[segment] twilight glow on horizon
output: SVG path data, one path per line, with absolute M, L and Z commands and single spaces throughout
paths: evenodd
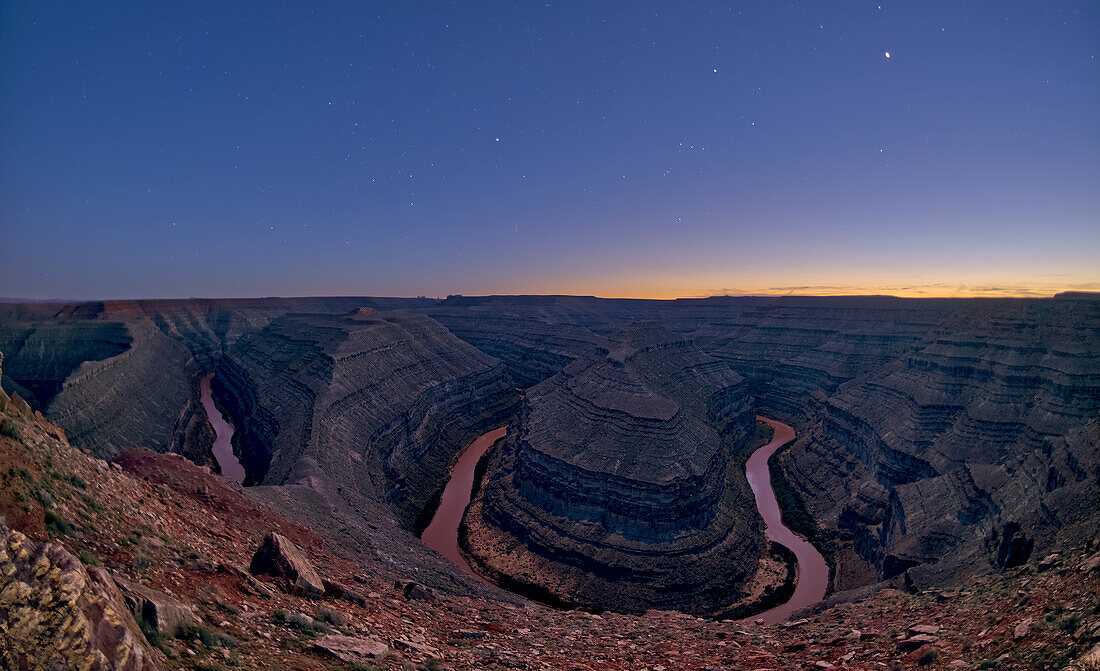
M 1061 290 L 1100 291 L 1100 3 L 1088 1 L 1012 2 L 506 2 L 42 3 L 15 0 L 0 9 L 0 297 L 52 299 L 335 295 L 560 294 L 665 298 L 731 294 L 891 294 L 901 296 L 1048 296 Z

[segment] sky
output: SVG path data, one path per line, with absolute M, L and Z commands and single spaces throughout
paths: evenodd
M 731 294 L 1049 295 L 1060 290 L 1100 290 L 1100 3 L 1094 1 L 748 2 L 202 2 L 10 2 L 0 3 L 0 297 L 84 299 L 178 297 L 557 293 L 661 298 Z

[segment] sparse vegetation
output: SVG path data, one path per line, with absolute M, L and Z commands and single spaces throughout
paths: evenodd
M 102 563 L 95 554 L 87 550 L 81 550 L 78 555 L 79 560 L 84 564 L 93 566 L 102 567 Z
M 181 628 L 177 634 L 177 638 L 188 640 L 195 640 L 202 644 L 204 647 L 211 648 L 223 647 L 232 649 L 239 646 L 239 642 L 235 637 L 202 624 L 192 624 Z
M 918 665 L 925 666 L 933 663 L 939 659 L 940 654 L 938 650 L 932 649 L 923 653 L 917 660 Z
M 314 617 L 315 620 L 337 627 L 344 627 L 347 623 L 346 619 L 342 614 L 324 606 L 319 606 L 316 611 Z
M 328 625 L 323 622 L 320 622 L 302 613 L 291 613 L 287 619 L 287 624 L 292 628 L 296 629 L 305 634 L 309 635 L 319 633 L 323 633 L 329 631 Z
M 0 435 L 10 438 L 17 441 L 22 442 L 23 438 L 23 428 L 22 423 L 10 417 L 5 417 L 0 420 Z
M 1081 626 L 1082 618 L 1080 614 L 1074 613 L 1061 620 L 1059 624 L 1060 630 L 1069 635 L 1072 635 Z
M 140 613 L 134 613 L 136 623 L 143 634 L 149 643 L 166 654 L 170 653 L 167 643 L 168 637 L 151 625 Z
M 44 523 L 47 529 L 52 533 L 56 535 L 69 535 L 77 531 L 77 527 L 69 522 L 57 512 L 50 510 L 44 510 Z

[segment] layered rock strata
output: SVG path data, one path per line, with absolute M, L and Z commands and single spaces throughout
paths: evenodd
M 746 482 L 734 474 L 734 454 L 754 425 L 745 381 L 727 365 L 700 352 L 688 339 L 651 324 L 640 324 L 609 339 L 608 346 L 576 360 L 528 392 L 525 411 L 489 465 L 490 478 L 466 517 L 467 548 L 491 574 L 541 590 L 564 602 L 627 611 L 669 607 L 700 614 L 720 612 L 732 604 L 762 552 L 756 512 Z
M 1095 437 L 1100 398 L 1100 312 L 1095 302 L 1054 301 L 1003 303 L 959 314 L 907 357 L 874 374 L 849 382 L 825 399 L 814 439 L 800 443 L 784 462 L 822 515 L 853 536 L 858 551 L 887 577 L 908 571 L 909 579 L 928 585 L 959 567 L 994 566 L 1016 551 L 998 549 L 1002 535 L 1021 549 L 1034 542 L 1043 548 L 1081 532 L 1081 519 L 1095 519 L 1100 512 L 1095 495 L 1100 484 Z
M 287 315 L 234 345 L 218 371 L 219 390 L 239 436 L 238 453 L 252 483 L 249 493 L 329 532 L 344 547 L 367 556 L 378 553 L 395 562 L 408 560 L 410 551 L 424 564 L 446 565 L 413 537 L 415 520 L 446 480 L 447 469 L 468 442 L 483 429 L 504 422 L 518 400 L 517 391 L 500 363 L 458 339 L 432 319 L 414 314 L 360 310 L 348 315 Z
M 1099 301 L 1079 294 L 1041 300 L 925 300 L 872 297 L 717 298 L 670 301 L 609 300 L 563 296 L 450 297 L 446 301 L 333 298 L 105 302 L 76 304 L 0 305 L 0 350 L 8 355 L 2 383 L 63 426 L 76 443 L 105 456 L 134 443 L 184 453 L 201 462 L 211 441 L 197 396 L 197 377 L 218 370 L 214 392 L 219 401 L 238 403 L 251 428 L 241 447 L 257 479 L 300 487 L 304 465 L 323 463 L 310 450 L 354 451 L 361 441 L 382 445 L 399 431 L 367 437 L 338 431 L 321 443 L 296 404 L 325 404 L 322 391 L 298 389 L 277 366 L 308 375 L 307 360 L 324 367 L 326 355 L 283 358 L 252 342 L 268 327 L 293 348 L 324 340 L 311 331 L 299 339 L 290 323 L 276 324 L 290 313 L 346 313 L 363 305 L 385 312 L 398 308 L 426 313 L 484 354 L 498 358 L 521 386 L 548 380 L 598 346 L 610 350 L 611 335 L 640 318 L 656 322 L 743 375 L 754 404 L 764 413 L 794 425 L 802 439 L 780 459 L 788 477 L 819 521 L 839 532 L 853 557 L 878 577 L 906 574 L 916 581 L 936 563 L 945 572 L 952 566 L 998 566 L 998 556 L 1017 557 L 1029 546 L 1042 553 L 1098 514 L 1088 494 L 1096 491 L 1095 442 L 1087 442 L 1097 415 Z M 383 529 L 396 509 L 406 528 L 425 492 L 442 485 L 441 464 L 399 455 L 352 468 L 375 491 L 393 492 L 376 525 Z M 422 397 L 397 395 L 390 402 L 394 416 L 423 414 L 409 405 Z M 331 515 L 329 498 L 314 497 L 308 515 Z M 316 468 L 349 471 L 337 458 Z M 271 360 L 246 362 L 249 347 Z M 307 487 L 286 500 L 302 506 Z M 568 406 L 556 422 L 570 424 L 573 409 Z

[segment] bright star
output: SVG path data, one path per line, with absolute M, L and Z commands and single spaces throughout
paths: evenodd
M 891 57 L 890 51 L 889 53 L 888 51 L 883 53 L 886 59 L 890 59 Z

